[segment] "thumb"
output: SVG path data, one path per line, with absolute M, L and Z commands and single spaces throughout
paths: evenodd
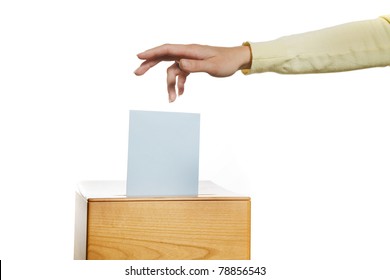
M 181 59 L 179 62 L 179 67 L 184 71 L 189 73 L 202 72 L 210 73 L 211 66 L 209 61 L 205 60 L 182 59 Z

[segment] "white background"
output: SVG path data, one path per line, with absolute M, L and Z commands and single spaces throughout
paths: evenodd
M 248 76 L 237 73 L 228 79 L 216 79 L 202 73 L 189 76 L 185 94 L 172 104 L 168 103 L 165 84 L 166 64 L 161 64 L 141 78 L 132 74 L 140 63 L 135 54 L 148 48 L 164 43 L 196 43 L 226 46 L 240 45 L 244 41 L 266 41 L 285 35 L 318 29 L 350 21 L 370 19 L 390 12 L 387 1 L 204 1 L 2 1 L 0 5 L 0 229 L 0 258 L 5 279 L 91 279 L 128 279 L 123 272 L 132 262 L 73 262 L 74 191 L 78 180 L 96 180 L 125 179 L 127 161 L 128 109 L 192 112 L 201 113 L 200 177 L 252 198 L 252 262 L 218 262 L 212 265 L 267 266 L 268 274 L 264 279 L 389 279 L 390 247 L 390 175 L 390 115 L 389 68 L 376 69 L 334 74 L 286 76 L 271 73 Z M 185 262 L 196 267 L 210 266 L 210 262 Z M 162 266 L 159 262 L 135 262 L 139 265 Z M 183 262 L 166 262 L 173 267 Z

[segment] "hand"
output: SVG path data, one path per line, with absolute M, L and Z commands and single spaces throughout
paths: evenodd
M 248 46 L 228 47 L 217 47 L 193 44 L 191 45 L 184 45 L 166 44 L 148 50 L 137 55 L 139 59 L 144 60 L 140 66 L 133 72 L 137 75 L 142 75 L 155 65 L 162 61 L 175 61 L 167 70 L 167 86 L 169 97 L 169 101 L 172 102 L 176 99 L 176 87 L 177 85 L 178 94 L 182 95 L 184 91 L 184 86 L 187 77 L 190 73 L 203 72 L 215 77 L 227 77 L 233 75 L 237 70 L 250 68 L 251 58 L 250 48 Z

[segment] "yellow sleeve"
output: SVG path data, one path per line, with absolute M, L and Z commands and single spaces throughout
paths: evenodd
M 268 72 L 275 72 L 285 74 L 314 73 L 319 73 L 345 71 L 374 67 L 390 66 L 390 15 L 386 15 L 373 20 L 369 20 L 349 23 L 333 27 L 315 31 L 283 37 L 272 41 L 253 43 L 249 42 L 245 43 L 251 47 L 252 57 L 252 62 L 251 69 L 245 69 L 241 71 L 245 74 Z
M 381 18 L 385 19 L 390 25 L 390 15 L 381 16 L 383 17 Z

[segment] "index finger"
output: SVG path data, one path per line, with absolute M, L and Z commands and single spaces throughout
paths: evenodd
M 172 44 L 166 44 L 147 50 L 137 55 L 139 59 L 149 60 L 153 60 L 157 59 L 162 60 L 172 60 L 170 61 L 177 60 L 183 58 L 202 59 L 203 57 L 202 53 L 199 53 L 200 47 L 199 45 L 194 45 Z

